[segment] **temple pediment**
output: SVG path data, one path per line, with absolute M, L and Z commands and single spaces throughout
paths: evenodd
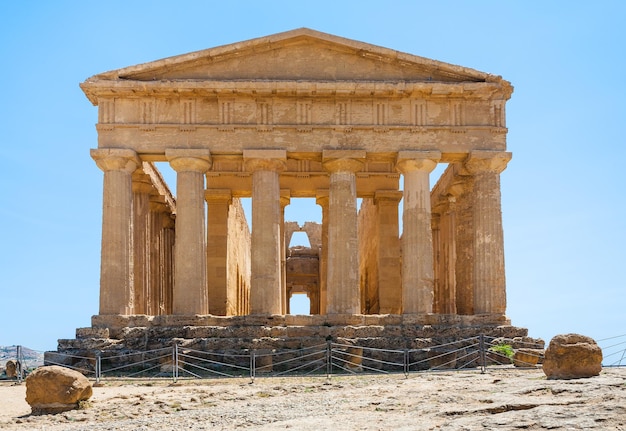
M 424 58 L 373 45 L 303 28 L 273 35 L 199 51 L 103 73 L 90 78 L 87 83 L 101 80 L 148 81 L 170 81 L 271 80 L 338 81 L 386 81 L 458 83 L 498 81 L 499 77 L 467 68 Z

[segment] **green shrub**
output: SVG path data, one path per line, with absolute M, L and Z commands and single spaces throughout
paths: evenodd
M 500 354 L 509 358 L 509 359 L 513 358 L 514 354 L 514 350 L 512 346 L 508 344 L 498 344 L 493 346 L 489 348 L 489 352 L 490 351 Z

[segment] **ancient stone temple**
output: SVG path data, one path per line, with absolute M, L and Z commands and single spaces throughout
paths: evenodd
M 100 299 L 100 308 L 90 328 L 80 328 L 77 343 L 84 338 L 123 339 L 129 328 L 165 328 L 250 327 L 249 344 L 268 335 L 269 328 L 315 327 L 338 328 L 323 335 L 337 336 L 346 325 L 409 328 L 431 325 L 450 327 L 508 328 L 523 333 L 506 319 L 506 294 L 499 178 L 512 156 L 506 149 L 505 105 L 513 90 L 509 82 L 493 75 L 307 29 L 296 30 L 177 56 L 95 75 L 80 85 L 90 102 L 98 108 L 98 143 L 91 156 L 104 175 Z M 299 198 L 315 198 L 322 211 L 322 223 L 302 226 L 284 219 L 284 209 Z M 306 293 L 311 302 L 310 316 L 290 316 L 287 301 L 293 293 Z M 168 163 L 177 174 L 175 198 L 155 164 Z M 312 247 L 288 249 L 289 239 L 294 231 L 306 231 Z M 250 228 L 239 199 L 251 197 L 252 217 Z M 430 174 L 441 163 L 448 167 L 431 190 Z M 410 343 L 397 336 L 393 343 Z

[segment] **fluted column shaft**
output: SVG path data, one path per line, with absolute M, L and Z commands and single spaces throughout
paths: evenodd
M 506 287 L 504 263 L 504 246 L 501 209 L 500 174 L 505 168 L 511 157 L 511 152 L 476 151 L 471 153 L 465 164 L 466 169 L 474 176 L 473 205 L 474 245 L 474 314 L 504 314 L 506 310 Z
M 104 171 L 103 192 L 103 208 L 101 262 L 100 295 L 100 314 L 117 314 L 126 315 L 134 313 L 134 303 L 132 264 L 132 206 L 133 202 L 132 187 L 132 174 L 142 163 L 134 151 L 127 149 L 91 149 L 91 155 L 100 169 Z
M 290 204 L 290 190 L 281 190 L 280 195 L 281 212 L 280 215 L 280 241 L 281 273 L 281 307 L 282 309 L 281 314 L 286 314 L 290 313 L 289 308 L 289 299 L 287 293 L 287 281 L 286 267 L 287 251 L 288 245 L 285 240 L 285 207 Z
M 328 248 L 328 233 L 329 201 L 328 190 L 318 190 L 316 193 L 316 203 L 322 208 L 322 227 L 321 244 L 319 268 L 319 279 L 320 289 L 318 313 L 326 313 L 327 307 L 327 288 Z
M 134 253 L 133 257 L 134 307 L 134 314 L 148 314 L 148 303 L 150 294 L 149 290 L 150 282 L 150 264 L 149 260 L 150 240 L 150 197 L 153 187 L 149 176 L 140 171 L 133 173 L 132 179 L 133 201 L 133 243 Z
M 173 298 L 173 314 L 183 315 L 208 314 L 209 310 L 206 277 L 206 246 L 204 196 L 204 174 L 211 166 L 211 160 L 207 150 L 166 150 L 166 155 L 171 166 L 177 173 L 177 203 L 175 253 L 175 268 Z
M 379 310 L 379 314 L 400 314 L 402 309 L 401 259 L 398 216 L 398 205 L 403 193 L 399 191 L 376 191 L 374 200 L 377 208 L 379 230 L 377 264 L 378 268 Z
M 228 222 L 229 210 L 232 199 L 231 189 L 210 189 L 205 191 L 205 199 L 207 203 L 207 277 L 209 300 L 209 312 L 213 315 L 237 315 L 236 304 L 236 295 L 232 295 L 228 290 L 228 270 L 227 265 L 228 243 Z
M 402 248 L 403 252 L 402 271 L 402 292 L 403 314 L 433 313 L 434 288 L 434 267 L 431 222 L 431 211 L 429 174 L 436 166 L 441 156 L 439 152 L 433 151 L 402 151 L 398 153 L 397 168 L 404 176 L 404 192 Z
M 281 268 L 281 212 L 279 174 L 284 168 L 286 163 L 286 150 L 244 150 L 244 161 L 247 170 L 252 172 L 252 207 L 251 272 L 250 314 L 283 314 L 281 288 L 282 283 Z
M 448 196 L 448 206 L 444 214 L 440 220 L 440 241 L 439 245 L 441 262 L 440 269 L 439 289 L 437 301 L 438 305 L 438 312 L 442 314 L 457 314 L 456 299 L 456 199 L 452 196 Z
M 357 215 L 356 172 L 361 170 L 365 159 L 365 151 L 350 151 L 335 150 L 323 152 L 324 169 L 330 172 L 328 231 L 327 302 L 327 314 L 360 314 L 359 273 Z

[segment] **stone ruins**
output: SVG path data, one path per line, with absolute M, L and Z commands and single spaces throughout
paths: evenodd
M 447 338 L 481 332 L 525 337 L 526 329 L 512 327 L 506 316 L 506 293 L 499 177 L 512 156 L 506 149 L 505 105 L 514 88 L 501 77 L 307 29 L 299 29 L 98 74 L 81 83 L 81 88 L 98 111 L 98 144 L 90 155 L 104 174 L 101 268 L 99 313 L 92 318 L 92 327 L 77 329 L 77 340 L 60 340 L 59 351 L 82 351 L 96 339 L 100 348 L 148 348 L 166 338 L 219 349 L 224 346 L 281 348 L 332 337 L 377 341 L 384 345 L 409 349 L 417 336 Z M 322 224 L 284 221 L 285 207 L 300 198 L 315 198 L 322 212 Z M 299 292 L 310 298 L 310 316 L 289 315 L 289 298 Z M 177 173 L 175 198 L 156 166 L 165 161 Z M 293 232 L 305 231 L 312 247 L 288 247 Z M 431 191 L 430 173 L 440 162 L 448 167 Z M 252 216 L 250 229 L 240 199 L 251 198 Z

